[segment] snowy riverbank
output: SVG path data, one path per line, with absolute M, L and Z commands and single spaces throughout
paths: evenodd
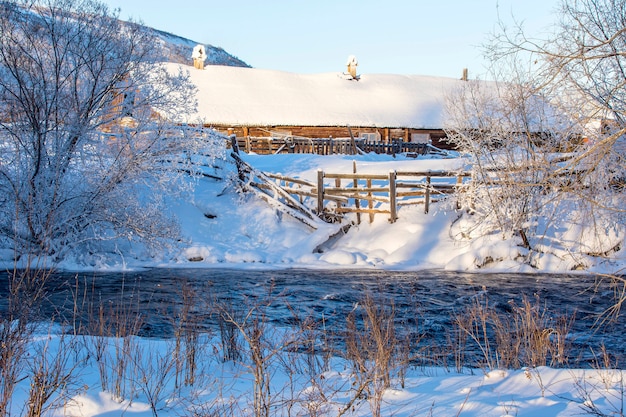
M 427 215 L 421 206 L 401 207 L 398 221 L 390 225 L 386 215 L 377 215 L 373 223 L 363 222 L 316 253 L 315 249 L 337 231 L 337 224 L 314 230 L 249 195 L 240 195 L 228 178 L 235 173 L 234 165 L 228 162 L 213 172 L 224 179 L 199 178 L 192 194 L 169 201 L 168 207 L 180 224 L 183 240 L 159 254 L 118 240 L 110 252 L 77 256 L 59 263 L 63 269 L 131 270 L 147 267 L 262 269 L 282 268 L 415 270 L 436 268 L 454 271 L 570 272 L 574 259 L 548 252 L 538 255 L 540 270 L 520 261 L 520 242 L 489 235 L 469 239 L 461 237 L 462 225 L 453 201 L 434 203 Z M 371 397 L 358 393 L 359 382 L 350 362 L 335 356 L 313 358 L 281 348 L 291 337 L 289 331 L 268 326 L 262 329 L 269 359 L 263 365 L 271 395 L 264 397 L 275 416 L 336 415 L 369 416 L 380 407 L 381 414 L 401 417 L 424 416 L 541 416 L 614 415 L 624 408 L 624 373 L 619 370 L 525 368 L 517 370 L 468 368 L 407 366 L 383 389 L 367 384 Z M 175 341 L 133 337 L 90 337 L 61 335 L 58 328 L 45 326 L 29 337 L 26 350 L 32 370 L 61 363 L 64 370 L 71 370 L 72 378 L 45 403 L 50 416 L 108 416 L 255 415 L 256 366 L 245 342 L 242 348 L 243 359 L 223 361 L 221 357 L 226 347 L 216 334 L 203 334 L 188 347 L 202 350 L 194 385 L 180 385 L 173 356 Z M 313 180 L 318 169 L 349 173 L 355 159 L 360 172 L 376 173 L 397 170 L 460 170 L 465 162 L 461 159 L 418 158 L 379 156 L 246 155 L 244 159 L 259 170 Z M 583 257 L 589 272 L 615 272 L 624 266 L 625 256 L 623 249 L 606 258 Z M 30 377 L 18 382 L 10 405 L 15 413 L 23 414 L 29 402 Z M 11 264 L 9 250 L 3 256 L 8 268 Z M 118 395 L 112 390 L 116 381 L 122 384 Z
M 535 255 L 534 267 L 529 266 L 519 239 L 504 239 L 499 235 L 474 233 L 475 237 L 468 239 L 463 227 L 470 217 L 457 210 L 454 198 L 433 204 L 427 215 L 422 205 L 406 206 L 399 210 L 397 222 L 390 224 L 386 215 L 377 213 L 373 223 L 364 221 L 325 245 L 321 254 L 314 250 L 340 229 L 337 223 L 314 230 L 284 214 L 252 195 L 239 195 L 228 178 L 234 174 L 234 163 L 228 162 L 215 172 L 225 180 L 220 181 L 209 178 L 199 178 L 192 192 L 181 198 L 172 199 L 168 205 L 172 215 L 180 223 L 182 239 L 178 244 L 161 253 L 147 252 L 142 247 L 118 241 L 110 252 L 68 259 L 59 265 L 62 269 L 131 269 L 143 267 L 178 267 L 289 268 L 372 268 L 394 270 L 444 269 L 457 271 L 514 272 L 542 273 L 567 272 L 581 268 L 589 272 L 613 273 L 622 269 L 626 263 L 626 250 L 604 257 L 564 254 L 547 251 Z M 399 155 L 395 158 L 387 155 L 321 156 L 302 154 L 283 154 L 279 155 L 244 155 L 244 159 L 259 170 L 315 181 L 318 168 L 330 172 L 351 172 L 354 160 L 360 173 L 388 173 L 391 169 L 413 171 L 463 169 L 465 162 L 462 158 L 421 157 L 414 159 Z M 606 239 L 620 239 L 620 236 L 607 236 Z

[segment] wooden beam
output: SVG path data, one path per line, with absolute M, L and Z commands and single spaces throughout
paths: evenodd
M 319 216 L 323 213 L 324 205 L 324 173 L 321 169 L 317 171 L 317 215 Z
M 389 188 L 390 210 L 390 220 L 389 218 L 390 223 L 394 223 L 397 219 L 396 193 L 396 172 L 392 170 L 389 173 Z

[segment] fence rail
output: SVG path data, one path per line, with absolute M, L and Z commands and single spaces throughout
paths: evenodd
M 442 197 L 453 193 L 463 186 L 464 180 L 470 176 L 467 172 L 438 171 L 412 172 L 391 170 L 388 174 L 372 174 L 358 173 L 354 162 L 352 173 L 330 173 L 318 170 L 316 183 L 275 174 L 267 174 L 268 177 L 274 179 L 281 188 L 300 199 L 301 204 L 306 198 L 314 200 L 315 210 L 318 215 L 328 221 L 339 220 L 345 213 L 356 213 L 357 223 L 361 222 L 361 215 L 368 215 L 370 224 L 376 214 L 388 214 L 391 224 L 398 219 L 398 207 L 423 203 L 425 213 L 429 212 L 430 204 Z

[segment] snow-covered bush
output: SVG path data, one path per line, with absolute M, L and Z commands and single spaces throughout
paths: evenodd
M 536 253 L 547 253 L 572 262 L 572 267 L 585 267 L 584 256 L 608 256 L 621 248 L 624 237 L 624 194 L 625 162 L 619 144 L 626 131 L 624 123 L 626 112 L 623 87 L 626 77 L 623 71 L 626 46 L 623 35 L 623 12 L 626 8 L 626 1 L 598 0 L 562 1 L 559 22 L 547 40 L 528 39 L 521 28 L 502 28 L 486 49 L 494 64 L 494 82 L 469 82 L 449 100 L 450 123 L 448 129 L 452 142 L 471 157 L 473 176 L 466 203 L 474 218 L 464 224 L 473 228 L 463 232 L 466 237 L 500 232 L 505 239 L 517 234 L 528 251 L 528 263 L 537 266 Z
M 465 196 L 469 200 L 464 203 L 480 221 L 476 223 L 483 232 L 499 231 L 505 239 L 518 234 L 528 247 L 527 239 L 537 234 L 537 216 L 543 215 L 542 209 L 558 185 L 554 173 L 560 167 L 556 152 L 567 145 L 570 129 L 556 118 L 546 98 L 535 95 L 533 90 L 521 83 L 488 83 L 468 81 L 463 89 L 459 90 L 455 96 L 449 100 L 450 125 L 448 132 L 450 140 L 462 151 L 471 157 L 472 180 Z
M 195 107 L 195 89 L 183 73 L 171 74 L 156 63 L 155 41 L 141 26 L 122 22 L 103 4 L 93 0 L 19 1 L 0 3 L 0 196 L 0 238 L 5 247 L 13 247 L 17 253 L 33 253 L 60 259 L 70 250 L 121 236 L 151 244 L 163 243 L 177 237 L 176 225 L 162 209 L 161 201 L 165 192 L 180 189 L 182 173 L 189 162 L 189 154 L 201 149 L 210 154 L 214 141 L 174 126 L 172 120 L 181 122 L 186 114 Z

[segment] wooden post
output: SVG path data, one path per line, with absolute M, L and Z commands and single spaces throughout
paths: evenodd
M 374 219 L 374 213 L 370 210 L 373 210 L 374 206 L 373 199 L 372 191 L 368 191 L 368 208 L 370 211 L 369 216 L 369 220 L 370 224 L 373 223 Z M 370 190 L 372 189 L 372 181 L 369 177 L 366 182 L 367 184 L 367 188 Z
M 358 195 L 356 195 L 355 198 L 355 207 L 357 210 L 356 214 L 357 220 L 357 224 L 360 224 L 361 222 L 360 204 L 360 200 Z M 357 194 L 358 193 L 357 188 L 358 190 L 358 181 L 356 177 L 355 177 L 353 181 L 353 187 L 355 190 L 355 194 Z M 353 173 L 356 175 L 357 171 L 356 161 L 353 160 Z
M 358 154 L 356 144 L 355 139 L 350 126 L 348 124 L 347 128 L 349 133 L 350 138 L 351 152 L 350 154 Z
M 393 169 L 389 173 L 389 190 L 390 212 L 390 220 L 389 218 L 390 223 L 394 223 L 397 219 L 396 191 L 396 173 Z
M 317 172 L 317 212 L 318 216 L 323 213 L 324 205 L 324 173 L 320 168 Z
M 234 133 L 230 135 L 231 146 L 235 154 L 239 154 L 239 149 L 236 136 Z
M 424 209 L 425 214 L 428 214 L 429 210 L 430 199 L 431 185 L 431 179 L 430 175 L 427 175 L 427 179 L 425 195 L 425 211 Z
M 194 68 L 202 70 L 204 69 L 204 60 L 199 58 L 194 58 L 193 60 L 194 64 Z

